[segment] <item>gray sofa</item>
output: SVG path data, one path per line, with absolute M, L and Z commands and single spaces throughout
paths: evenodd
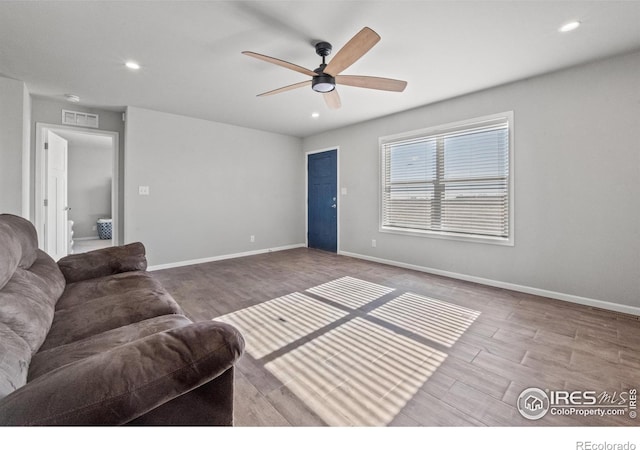
M 57 263 L 38 248 L 36 230 L 30 222 L 17 216 L 2 214 L 0 218 L 0 425 L 105 425 L 109 424 L 164 425 L 233 425 L 233 386 L 234 364 L 244 351 L 244 341 L 238 331 L 229 325 L 212 321 L 194 323 L 186 317 L 177 303 L 146 269 L 145 249 L 141 242 L 65 257 Z

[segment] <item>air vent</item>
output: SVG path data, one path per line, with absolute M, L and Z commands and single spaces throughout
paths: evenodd
M 62 124 L 68 125 L 90 127 L 94 128 L 98 128 L 99 120 L 99 116 L 95 114 L 86 113 L 67 110 L 62 110 Z

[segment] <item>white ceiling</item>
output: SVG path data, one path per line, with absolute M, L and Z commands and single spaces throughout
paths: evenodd
M 640 49 L 640 1 L 321 1 L 200 2 L 114 1 L 94 2 L 0 1 L 0 75 L 25 81 L 32 94 L 62 99 L 65 92 L 79 95 L 83 105 L 119 110 L 130 105 L 297 136 L 308 136 L 316 133 L 612 55 Z M 307 79 L 304 75 L 242 55 L 243 49 L 261 53 L 313 69 L 321 63 L 311 43 L 322 39 L 334 44 L 334 53 L 365 25 L 382 35 L 380 43 L 343 73 L 405 79 L 409 85 L 402 94 L 349 87 L 339 87 L 343 108 L 329 111 L 320 95 L 308 87 L 257 99 L 256 94 Z M 563 35 L 556 30 L 566 21 L 582 20 L 582 28 Z M 131 72 L 122 65 L 131 58 L 143 65 L 139 72 Z M 318 119 L 310 118 L 313 111 L 321 113 Z

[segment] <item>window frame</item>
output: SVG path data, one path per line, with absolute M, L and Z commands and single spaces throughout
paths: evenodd
M 379 184 L 378 197 L 379 216 L 378 220 L 379 226 L 379 232 L 402 235 L 434 238 L 468 242 L 513 246 L 515 242 L 514 232 L 515 228 L 514 167 L 514 111 L 508 111 L 445 124 L 387 136 L 379 137 Z M 389 227 L 383 224 L 384 215 L 383 208 L 385 184 L 385 146 L 390 144 L 458 132 L 499 122 L 506 119 L 508 132 L 508 167 L 507 184 L 508 206 L 508 237 L 502 237 L 460 233 L 445 231 Z

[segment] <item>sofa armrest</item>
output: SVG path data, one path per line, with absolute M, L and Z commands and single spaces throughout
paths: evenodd
M 192 324 L 155 334 L 59 368 L 34 380 L 0 400 L 0 425 L 117 425 L 126 423 L 167 402 L 206 383 L 222 374 L 232 366 L 244 351 L 244 339 L 234 327 L 220 322 L 208 321 Z
M 146 270 L 147 266 L 146 253 L 144 245 L 139 242 L 120 246 L 110 247 L 79 254 L 71 255 L 62 258 L 58 261 L 58 265 L 68 283 L 106 276 L 124 272 L 140 270 Z

